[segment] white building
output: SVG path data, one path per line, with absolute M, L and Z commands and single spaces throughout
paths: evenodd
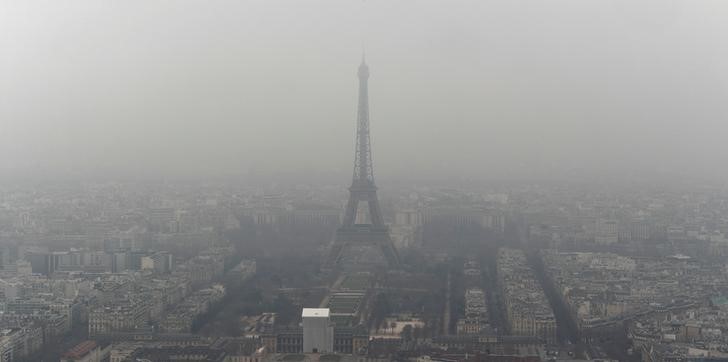
M 330 321 L 330 314 L 328 308 L 304 308 L 302 312 L 303 328 L 303 353 L 315 353 L 334 352 L 333 345 L 334 335 L 333 326 Z
M 609 219 L 597 219 L 595 223 L 595 244 L 612 244 L 618 242 L 619 230 L 618 224 L 617 220 Z

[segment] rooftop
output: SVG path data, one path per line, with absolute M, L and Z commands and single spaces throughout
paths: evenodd
M 327 308 L 303 308 L 302 313 L 302 317 L 329 317 L 329 309 Z
M 64 354 L 64 358 L 72 358 L 77 359 L 82 357 L 89 353 L 92 350 L 97 347 L 97 343 L 94 341 L 88 340 L 83 342 L 82 342 L 71 349 Z

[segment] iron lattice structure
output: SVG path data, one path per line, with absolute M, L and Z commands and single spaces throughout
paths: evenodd
M 349 189 L 349 196 L 342 225 L 337 231 L 326 265 L 332 268 L 338 264 L 347 246 L 355 244 L 365 244 L 379 247 L 390 267 L 399 267 L 399 257 L 390 237 L 388 228 L 385 224 L 382 215 L 376 192 L 377 188 L 375 184 L 371 151 L 368 90 L 369 68 L 363 60 L 358 70 L 359 90 L 354 168 L 352 185 Z M 369 222 L 364 224 L 357 224 L 357 215 L 360 202 L 366 202 L 369 210 Z

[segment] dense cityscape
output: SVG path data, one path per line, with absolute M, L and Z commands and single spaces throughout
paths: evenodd
M 185 355 L 212 361 L 254 361 L 307 359 L 338 360 L 464 360 L 505 361 L 574 360 L 657 361 L 720 360 L 728 358 L 728 270 L 725 265 L 728 195 L 723 189 L 688 190 L 667 188 L 653 193 L 569 185 L 569 190 L 584 188 L 580 197 L 563 191 L 567 186 L 540 184 L 475 186 L 459 189 L 430 186 L 403 187 L 393 184 L 382 197 L 382 212 L 401 262 L 400 268 L 372 268 L 372 261 L 387 262 L 379 248 L 362 246 L 341 257 L 335 270 L 326 266 L 332 238 L 342 218 L 344 187 L 307 185 L 244 187 L 237 183 L 66 183 L 5 186 L 2 191 L 2 336 L 0 343 L 3 360 L 160 360 L 188 360 L 170 356 Z M 306 308 L 325 310 L 332 343 L 316 358 L 306 348 Z
M 467 3 L 351 1 L 347 2 L 125 1 L 106 5 L 82 1 L 0 4 L 0 50 L 0 96 L 0 362 L 457 362 L 728 362 L 728 179 L 724 173 L 728 83 L 725 4 L 676 2 L 488 1 Z

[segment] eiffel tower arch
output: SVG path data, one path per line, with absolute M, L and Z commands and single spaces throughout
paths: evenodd
M 349 196 L 342 224 L 337 230 L 325 265 L 330 268 L 337 267 L 346 249 L 353 246 L 371 246 L 379 248 L 390 267 L 399 267 L 400 263 L 399 257 L 390 237 L 389 230 L 383 219 L 377 195 L 377 188 L 374 181 L 374 177 L 371 150 L 369 123 L 368 87 L 369 69 L 363 58 L 358 70 L 359 91 L 353 180 L 349 192 Z M 361 223 L 362 215 L 358 215 L 360 203 L 365 203 L 368 207 L 368 221 Z

